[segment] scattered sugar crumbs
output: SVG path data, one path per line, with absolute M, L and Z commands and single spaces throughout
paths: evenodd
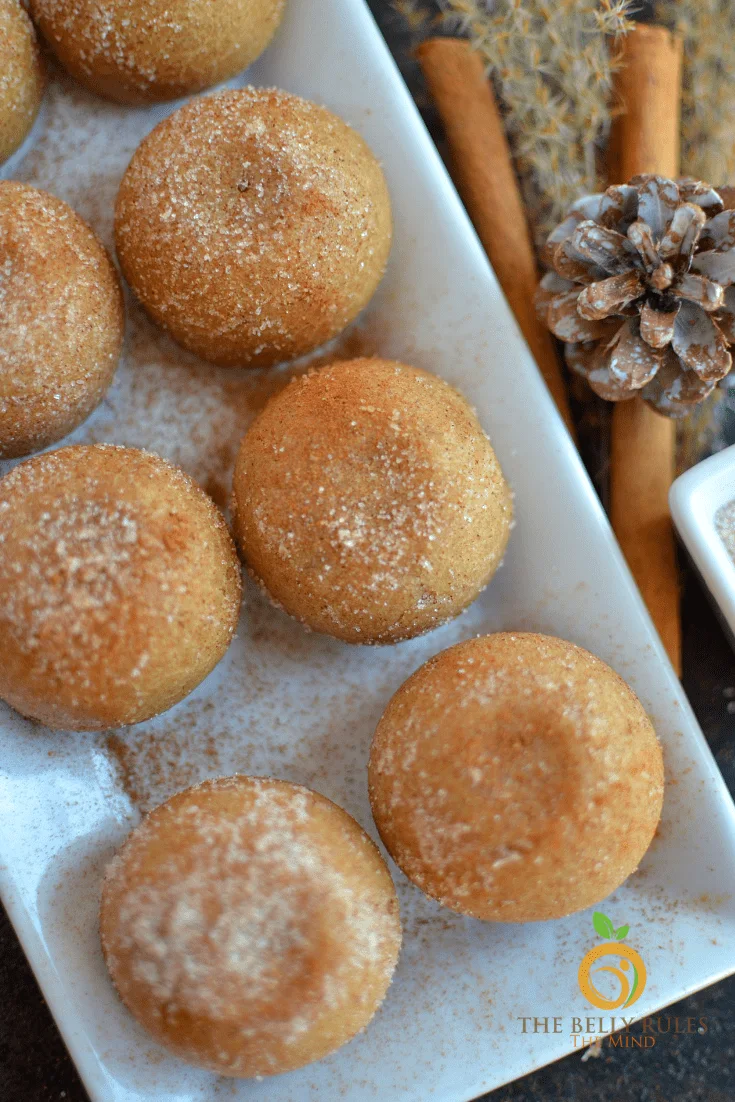
M 221 509 L 226 511 L 231 489 L 231 479 L 239 444 L 251 422 L 269 400 L 294 377 L 335 360 L 375 355 L 376 341 L 367 325 L 354 327 L 314 355 L 276 369 L 235 369 L 212 366 L 183 351 L 155 328 L 136 304 L 129 304 L 126 358 L 102 407 L 75 438 L 80 442 L 109 442 L 152 450 L 185 469 L 210 495 Z
M 215 701 L 206 701 L 183 712 L 175 723 L 152 732 L 143 724 L 124 733 L 110 731 L 101 736 L 101 744 L 112 760 L 125 793 L 131 802 L 140 812 L 145 814 L 175 792 L 195 784 L 203 779 L 203 772 L 214 777 L 220 772 L 220 755 L 217 738 L 212 734 L 202 734 L 201 726 L 216 708 Z

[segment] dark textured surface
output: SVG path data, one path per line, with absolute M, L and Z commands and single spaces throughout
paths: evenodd
M 735 1097 L 735 1040 L 735 976 L 677 1004 L 665 1013 L 681 1019 L 707 1017 L 707 1033 L 661 1036 L 653 1049 L 603 1050 L 601 1056 L 583 1061 L 578 1053 L 485 1097 L 492 1102 L 671 1102 L 731 1102 Z M 0 910 L 0 1102 L 87 1102 L 87 1097 L 46 1007 L 5 914 Z M 684 567 L 684 685 L 731 792 L 735 792 L 735 714 L 728 713 L 728 704 L 735 695 L 735 658 L 694 575 Z M 369 0 L 435 137 L 440 137 L 436 121 L 426 101 L 417 67 L 406 54 L 407 41 L 400 19 L 392 11 L 389 0 Z

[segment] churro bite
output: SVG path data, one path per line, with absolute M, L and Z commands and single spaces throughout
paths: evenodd
M 392 643 L 423 633 L 459 614 L 483 589 L 499 565 L 508 539 L 512 516 L 511 495 L 491 445 L 469 405 L 459 393 L 436 376 L 405 364 L 378 359 L 361 359 L 336 363 L 296 379 L 270 401 L 242 441 L 234 476 L 234 530 L 245 561 L 275 602 L 310 628 L 353 643 Z
M 380 165 L 360 135 L 327 109 L 280 90 L 245 88 L 194 100 L 160 123 L 140 144 L 120 184 L 115 217 L 116 247 L 124 275 L 150 316 L 184 347 L 213 362 L 227 366 L 267 366 L 305 354 L 338 334 L 367 305 L 383 274 L 390 249 L 392 226 L 389 197 Z
M 26 716 L 55 728 L 94 729 L 136 723 L 168 709 L 191 691 L 222 658 L 234 634 L 239 612 L 241 583 L 238 561 L 226 523 L 212 501 L 185 473 L 152 453 L 107 445 L 71 446 L 24 461 L 0 481 L 0 653 L 0 697 Z
M 98 95 L 123 103 L 142 104 L 164 101 L 195 93 L 236 75 L 259 56 L 274 35 L 284 11 L 285 0 L 105 0 L 29 0 L 33 18 L 55 56 L 76 80 Z
M 30 131 L 40 107 L 46 83 L 46 74 L 33 26 L 20 0 L 0 0 L 0 166 L 19 148 Z
M 661 812 L 663 793 L 663 756 L 652 725 L 635 694 L 609 666 L 583 649 L 559 639 L 531 633 L 503 633 L 468 640 L 437 655 L 418 670 L 393 696 L 378 726 L 370 755 L 369 787 L 374 819 L 387 849 L 404 873 L 423 891 L 454 911 L 486 920 L 521 922 L 561 917 L 595 904 L 615 890 L 637 867 L 652 840 Z
M 39 189 L 12 181 L 0 181 L 0 459 L 21 456 L 55 443 L 79 425 L 100 402 L 113 377 L 121 352 L 124 329 L 124 304 L 119 278 L 110 258 L 91 228 L 63 201 Z
M 130 836 L 108 870 L 102 892 L 101 929 L 103 952 L 112 978 L 124 1004 L 157 1041 L 183 1060 L 225 1076 L 250 1078 L 292 1070 L 328 1055 L 366 1027 L 387 993 L 402 941 L 397 900 L 391 877 L 375 845 L 348 814 L 324 797 L 299 785 L 263 777 L 234 776 L 204 783 L 178 794 L 152 812 Z

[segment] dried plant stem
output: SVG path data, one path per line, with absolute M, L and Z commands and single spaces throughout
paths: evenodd
M 653 412 L 639 399 L 618 403 L 613 412 L 611 451 L 611 520 L 623 552 L 677 674 L 681 672 L 681 634 L 679 588 L 673 531 L 668 506 L 668 493 L 675 470 L 675 423 Z M 617 121 L 611 145 L 610 183 L 622 182 L 639 173 L 657 173 L 676 178 L 679 170 L 679 114 L 682 49 L 682 41 L 664 28 L 639 25 L 625 40 L 616 86 L 624 109 Z
M 732 104 L 735 91 L 735 6 L 731 0 L 656 0 L 655 9 L 657 18 L 679 32 L 684 40 L 684 55 L 681 128 L 682 148 L 681 168 L 684 173 L 711 182 L 716 186 L 732 182 L 735 178 L 735 143 L 733 139 Z
M 455 181 L 506 297 L 547 385 L 570 432 L 574 436 L 566 386 L 553 339 L 537 317 L 533 304 L 538 275 L 534 252 L 523 203 L 497 106 L 480 57 L 465 41 L 452 38 L 432 38 L 423 43 L 417 51 L 422 70 L 443 122 L 451 155 Z
M 610 124 L 610 96 L 615 66 L 616 41 L 633 26 L 628 17 L 635 0 L 436 0 L 447 28 L 466 37 L 482 59 L 495 84 L 503 110 L 503 117 L 537 246 L 542 244 L 548 231 L 561 218 L 572 201 L 583 194 L 599 190 L 598 154 Z M 421 30 L 421 0 L 394 0 L 418 34 Z

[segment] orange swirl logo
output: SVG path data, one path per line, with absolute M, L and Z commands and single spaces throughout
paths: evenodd
M 593 914 L 593 924 L 597 933 L 607 939 L 605 943 L 594 947 L 586 953 L 579 966 L 578 981 L 581 992 L 592 1005 L 602 1010 L 614 1010 L 631 1006 L 641 997 L 646 985 L 647 975 L 644 963 L 638 952 L 621 942 L 630 929 L 625 925 L 616 930 L 610 920 L 600 912 Z M 617 980 L 618 992 L 615 998 L 607 998 L 596 988 L 592 975 L 599 972 L 610 973 Z M 594 968 L 598 961 L 607 957 L 616 957 L 618 962 Z

